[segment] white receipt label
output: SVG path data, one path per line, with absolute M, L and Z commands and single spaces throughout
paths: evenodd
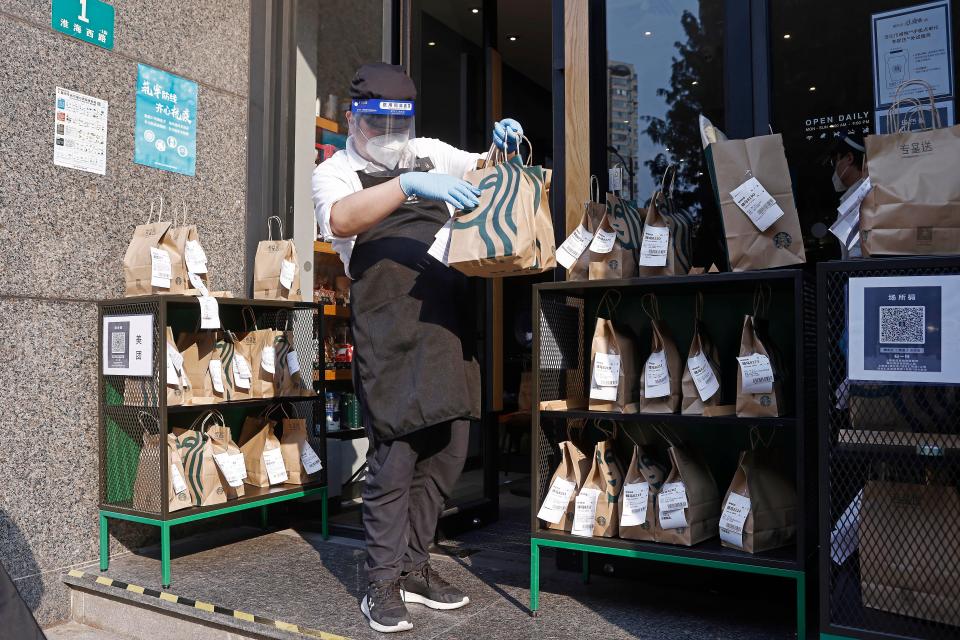
M 446 266 L 448 264 L 448 260 L 451 241 L 451 232 L 453 221 L 451 218 L 436 232 L 434 241 L 428 251 L 428 254 Z
M 608 231 L 601 227 L 597 231 L 589 245 L 590 251 L 600 254 L 610 253 L 613 249 L 616 238 L 616 232 L 612 230 Z
M 584 537 L 591 537 L 593 533 L 597 502 L 600 494 L 599 489 L 585 488 L 580 491 L 575 500 L 574 518 L 571 530 L 572 535 Z
M 183 358 L 174 346 L 166 342 L 166 384 L 171 385 L 176 385 L 181 377 Z
M 556 255 L 557 262 L 567 269 L 570 269 L 584 252 L 589 245 L 593 235 L 581 224 L 575 229 L 571 235 L 567 237 L 557 250 Z
M 769 393 L 773 391 L 774 376 L 769 358 L 762 354 L 755 353 L 748 356 L 737 357 L 741 374 L 741 391 L 747 393 Z
M 752 177 L 729 193 L 736 204 L 741 208 L 759 230 L 763 232 L 785 214 L 773 197 L 760 183 L 756 178 Z
M 169 254 L 166 250 L 151 247 L 151 287 L 170 288 L 172 275 L 171 262 Z
M 537 516 L 540 519 L 552 524 L 558 524 L 566 512 L 572 497 L 576 489 L 575 484 L 562 478 L 556 478 L 551 485 Z
M 684 482 L 677 482 L 664 484 L 658 496 L 659 507 L 660 511 L 667 511 L 682 510 L 689 506 Z
M 296 263 L 286 260 L 282 260 L 280 274 L 280 283 L 284 288 L 289 289 L 292 287 L 293 281 L 296 273 L 297 267 Z
M 688 358 L 687 365 L 696 387 L 701 400 L 705 402 L 716 394 L 720 386 L 719 381 L 705 354 L 701 351 Z
M 261 352 L 261 368 L 268 373 L 273 374 L 275 373 L 275 350 L 274 346 L 265 346 Z
M 615 387 L 619 385 L 620 363 L 620 354 L 596 353 L 594 357 L 593 379 L 596 386 L 603 387 Z
M 264 465 L 266 469 L 268 480 L 271 485 L 285 482 L 288 478 L 288 476 L 284 463 L 280 447 L 272 449 L 264 450 L 262 457 Z
M 644 524 L 647 519 L 647 510 L 649 498 L 649 482 L 641 482 L 639 483 L 629 483 L 624 485 L 623 490 L 624 494 L 623 511 L 621 515 L 620 526 L 635 526 Z
M 170 474 L 174 492 L 176 494 L 181 494 L 187 490 L 187 486 L 180 470 L 176 464 L 170 464 Z
M 216 359 L 211 359 L 208 366 L 214 390 L 218 393 L 224 394 L 224 386 L 222 376 L 222 364 L 220 360 Z
M 300 453 L 301 462 L 307 474 L 313 474 L 321 470 L 322 470 L 322 464 L 316 453 L 310 445 L 305 442 Z
M 243 356 L 236 352 L 232 361 L 232 370 L 235 386 L 241 389 L 250 389 L 252 376 L 249 364 Z
M 669 229 L 666 227 L 654 227 L 650 225 L 645 225 L 643 232 L 643 236 L 639 258 L 639 264 L 643 266 L 660 267 L 666 266 L 669 241 Z
M 661 510 L 659 513 L 659 522 L 662 529 L 666 530 L 684 528 L 688 526 L 685 516 L 685 509 L 678 509 L 671 511 L 665 511 Z
M 615 167 L 608 170 L 608 174 L 609 190 L 614 192 L 622 190 L 622 167 Z
M 192 272 L 188 272 L 188 277 L 192 285 L 200 292 L 201 296 L 205 297 L 209 297 L 209 292 L 206 286 L 201 278 L 197 274 Z
M 185 247 L 185 259 L 189 273 L 202 274 L 207 273 L 207 257 L 202 247 L 198 241 L 194 240 L 187 240 Z
M 645 362 L 644 376 L 644 397 L 647 399 L 670 396 L 670 381 L 668 368 L 664 350 L 652 353 Z
M 743 544 L 743 532 L 746 520 L 750 511 L 751 502 L 749 498 L 731 491 L 724 506 L 721 516 L 719 526 L 721 539 L 729 544 L 742 548 Z
M 288 370 L 291 375 L 298 373 L 301 369 L 297 353 L 293 348 L 286 354 L 286 361 Z
M 214 459 L 217 465 L 230 487 L 238 487 L 243 484 L 244 470 L 242 463 L 242 454 L 240 457 L 241 467 L 236 464 L 236 456 L 226 453 L 213 454 Z
M 201 329 L 219 329 L 221 325 L 219 314 L 219 306 L 216 298 L 209 296 L 197 296 L 199 302 L 201 313 Z

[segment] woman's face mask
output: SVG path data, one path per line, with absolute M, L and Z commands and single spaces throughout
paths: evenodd
M 847 188 L 842 179 L 850 168 L 850 164 L 845 157 L 836 162 L 836 164 L 834 172 L 832 176 L 832 180 L 835 191 L 840 193 L 845 192 Z

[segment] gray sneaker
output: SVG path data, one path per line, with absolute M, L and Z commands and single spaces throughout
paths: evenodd
M 469 598 L 461 591 L 447 582 L 430 568 L 429 563 L 424 563 L 420 568 L 407 574 L 402 580 L 402 595 L 404 603 L 413 603 L 422 604 L 432 609 L 443 610 L 457 609 L 464 606 L 470 602 Z
M 409 615 L 401 596 L 400 579 L 396 579 L 371 582 L 361 603 L 361 611 L 367 617 L 370 627 L 376 631 L 384 633 L 390 633 L 411 630 L 413 626 L 409 619 Z

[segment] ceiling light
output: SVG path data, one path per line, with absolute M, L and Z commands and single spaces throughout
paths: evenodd
M 643 35 L 646 37 L 650 37 L 653 35 L 652 31 L 644 31 Z
M 791 38 L 791 34 L 787 33 L 786 32 L 783 36 L 783 39 L 789 39 Z
M 515 35 L 509 35 L 508 38 L 508 40 L 512 42 L 516 42 L 518 39 L 519 38 Z
M 696 85 L 698 85 L 698 81 L 697 80 L 693 80 L 691 84 L 695 86 Z
M 472 14 L 479 14 L 480 10 L 479 8 L 472 8 L 471 11 Z
M 436 42 L 433 41 L 429 41 L 427 44 L 432 47 L 432 46 L 436 46 Z
M 812 92 L 816 91 L 816 86 L 810 86 L 809 89 L 810 92 Z

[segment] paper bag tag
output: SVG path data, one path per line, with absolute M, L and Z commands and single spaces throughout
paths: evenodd
M 737 357 L 741 373 L 741 390 L 745 393 L 769 393 L 773 391 L 774 376 L 769 358 L 762 354 L 755 353 L 748 356 Z
M 623 489 L 624 493 L 624 509 L 621 515 L 620 527 L 636 526 L 644 524 L 647 519 L 647 511 L 649 495 L 649 482 L 641 482 L 639 483 L 631 483 L 624 485 Z
M 763 232 L 785 214 L 773 197 L 760 183 L 755 177 L 751 178 L 729 193 L 736 204 L 743 210 L 759 231 Z
M 549 489 L 546 497 L 537 515 L 538 518 L 552 524 L 558 524 L 562 518 L 576 489 L 576 487 L 574 483 L 558 477 L 554 480 Z
M 566 269 L 570 269 L 584 252 L 590 244 L 593 234 L 590 232 L 581 224 L 575 229 L 571 235 L 567 237 L 557 250 L 556 255 L 557 262 Z
M 647 399 L 670 396 L 670 381 L 665 352 L 659 351 L 651 354 L 645 363 L 644 386 L 644 397 Z

